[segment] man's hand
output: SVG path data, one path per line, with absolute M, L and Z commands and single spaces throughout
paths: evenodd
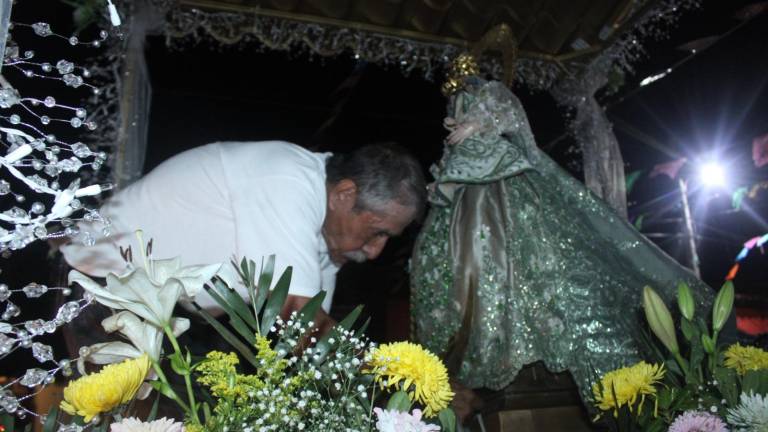
M 298 313 L 311 299 L 310 297 L 290 295 L 289 293 L 280 314 L 281 318 L 285 321 L 287 321 L 291 313 L 295 311 Z M 336 325 L 336 321 L 321 309 L 320 308 L 313 319 L 315 332 L 314 336 L 319 338 L 332 329 Z

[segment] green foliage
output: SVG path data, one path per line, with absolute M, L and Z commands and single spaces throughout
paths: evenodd
M 411 407 L 411 401 L 409 397 L 405 391 L 400 390 L 391 395 L 386 407 L 387 410 L 406 412 L 410 411 Z
M 456 427 L 457 421 L 456 416 L 452 409 L 447 408 L 440 411 L 438 415 L 438 418 L 442 427 L 441 430 L 443 432 L 456 432 Z
M 726 413 L 738 405 L 741 394 L 752 392 L 763 395 L 768 393 L 768 369 L 749 370 L 741 377 L 735 368 L 727 367 L 724 358 L 725 347 L 718 343 L 718 335 L 733 309 L 734 287 L 728 281 L 720 290 L 713 305 L 710 325 L 705 320 L 706 314 L 695 314 L 695 302 L 688 286 L 682 283 L 678 287 L 678 308 L 681 315 L 675 328 L 665 318 L 669 312 L 654 294 L 646 290 L 644 294 L 644 304 L 646 315 L 656 339 L 647 331 L 642 331 L 638 343 L 650 362 L 664 364 L 666 369 L 662 384 L 656 387 L 654 410 L 644 409 L 640 410 L 638 406 L 623 406 L 612 420 L 603 418 L 603 422 L 609 429 L 619 431 L 665 431 L 676 417 L 686 411 L 695 410 L 714 413 L 725 420 Z M 672 340 L 683 336 L 679 344 Z
M 352 328 L 362 312 L 362 307 L 357 307 L 322 337 L 313 337 L 313 319 L 319 311 L 326 294 L 321 291 L 285 322 L 280 316 L 288 294 L 292 271 L 290 267 L 283 273 L 270 291 L 274 274 L 274 257 L 269 257 L 257 276 L 255 262 L 244 259 L 238 264 L 232 262 L 248 292 L 250 307 L 232 290 L 218 279 L 206 289 L 228 317 L 231 330 L 202 310 L 201 314 L 244 360 L 254 366 L 254 373 L 239 372 L 239 357 L 234 353 L 212 352 L 191 369 L 196 381 L 207 389 L 213 397 L 208 404 L 202 404 L 205 423 L 188 429 L 192 432 L 203 430 L 213 432 L 239 429 L 242 424 L 277 426 L 281 430 L 374 430 L 373 404 L 385 394 L 377 394 L 373 376 L 363 370 L 363 356 L 371 347 L 362 337 L 369 320 L 356 330 Z M 412 403 L 407 393 L 398 391 L 389 398 L 389 406 L 402 410 L 410 410 Z M 456 432 L 456 420 L 452 410 L 446 409 L 437 417 L 446 432 Z

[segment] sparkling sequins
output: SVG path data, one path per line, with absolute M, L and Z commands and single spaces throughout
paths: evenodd
M 415 248 L 412 263 L 412 312 L 415 339 L 439 354 L 454 348 L 464 311 L 461 306 L 466 303 L 454 283 L 466 269 L 473 269 L 471 283 L 476 287 L 468 343 L 458 370 L 458 378 L 467 386 L 501 389 L 510 383 L 524 365 L 543 359 L 550 371 L 570 370 L 585 397 L 595 376 L 635 360 L 638 352 L 634 337 L 642 321 L 639 314 L 641 287 L 651 284 L 669 304 L 673 301 L 678 280 L 689 281 L 702 308 L 711 303 L 713 292 L 636 231 L 537 148 L 521 104 L 510 92 L 492 82 L 459 94 L 462 107 L 452 116 L 480 121 L 485 129 L 458 145 L 447 148 L 438 166 L 432 167 L 438 185 L 457 184 L 452 203 L 434 199 L 432 209 Z M 454 227 L 462 202 L 485 192 L 487 196 L 477 202 L 478 217 L 471 223 Z M 452 247 L 452 239 L 459 233 L 471 233 L 473 241 L 461 243 L 465 247 L 459 255 Z M 488 192 L 495 187 L 499 195 Z

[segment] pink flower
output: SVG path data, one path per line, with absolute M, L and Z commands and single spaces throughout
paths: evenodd
M 182 423 L 175 422 L 171 419 L 168 419 L 164 417 L 164 418 L 150 422 L 143 422 L 135 418 L 126 418 L 118 423 L 113 423 L 110 427 L 110 432 L 184 432 L 185 429 Z
M 670 426 L 667 432 L 728 432 L 726 425 L 719 417 L 709 413 L 701 411 L 685 411 L 682 415 L 678 416 Z
M 411 415 L 406 412 L 383 410 L 380 408 L 373 408 L 376 414 L 378 419 L 376 427 L 379 432 L 431 432 L 440 431 L 440 427 L 436 425 L 428 424 L 421 421 L 422 413 L 419 409 L 414 409 Z

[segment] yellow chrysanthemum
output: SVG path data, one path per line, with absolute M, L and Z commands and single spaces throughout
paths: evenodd
M 97 373 L 84 376 L 70 383 L 64 390 L 64 399 L 61 403 L 61 408 L 69 414 L 83 416 L 86 423 L 100 413 L 109 411 L 116 407 L 129 401 L 133 398 L 144 380 L 151 366 L 150 358 L 146 354 L 141 357 L 106 366 Z
M 729 368 L 735 369 L 739 375 L 743 375 L 751 370 L 768 369 L 768 352 L 758 348 L 750 346 L 742 346 L 737 343 L 729 347 L 724 354 L 725 358 L 724 365 Z
M 642 361 L 632 366 L 621 368 L 607 373 L 603 376 L 600 383 L 594 383 L 592 389 L 596 404 L 599 409 L 604 411 L 613 410 L 615 414 L 625 403 L 631 411 L 639 396 L 638 413 L 641 409 L 646 395 L 656 395 L 655 384 L 664 377 L 664 365 L 649 364 Z
M 419 345 L 407 342 L 399 342 L 379 346 L 372 353 L 368 372 L 375 375 L 375 379 L 382 388 L 393 387 L 398 390 L 405 390 L 412 401 L 418 402 L 425 407 L 424 413 L 425 417 L 432 417 L 448 406 L 454 395 L 449 385 L 447 370 L 439 358 Z

